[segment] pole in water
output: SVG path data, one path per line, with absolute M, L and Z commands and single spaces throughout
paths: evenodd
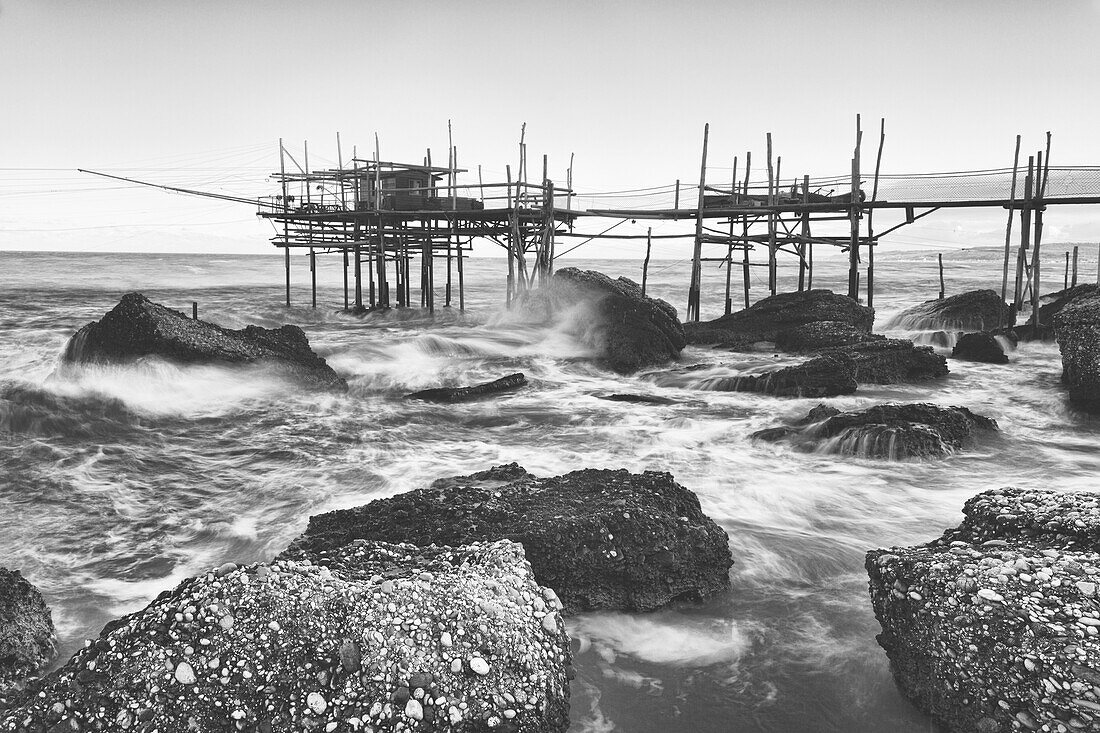
M 1075 245 L 1073 248 L 1072 265 L 1072 273 L 1071 286 L 1076 287 L 1078 280 L 1078 270 L 1079 246 Z
M 1068 289 L 1070 286 L 1070 254 L 1068 250 L 1065 253 L 1064 281 L 1064 289 Z
M 642 295 L 645 296 L 646 292 L 649 261 L 650 263 L 652 227 L 647 229 L 647 240 L 646 253 L 643 265 L 642 281 L 641 285 L 642 289 Z
M 942 253 L 938 254 L 939 276 L 940 287 L 939 292 L 939 299 L 944 299 L 945 295 L 945 291 L 944 274 Z
M 285 293 L 286 307 L 290 307 L 291 303 L 290 298 L 291 276 L 291 264 L 289 246 L 284 247 L 285 271 Z
M 192 301 L 192 319 L 197 321 L 198 317 L 198 305 L 197 301 Z

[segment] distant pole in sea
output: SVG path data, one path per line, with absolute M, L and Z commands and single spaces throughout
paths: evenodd
M 939 299 L 944 299 L 945 295 L 945 288 L 944 273 L 942 253 L 941 252 L 938 256 L 939 281 L 940 285 L 939 292 Z
M 1078 270 L 1079 246 L 1075 245 L 1073 248 L 1072 263 L 1072 273 L 1071 286 L 1076 287 L 1078 280 Z
M 642 295 L 645 296 L 646 294 L 648 271 L 650 261 L 651 249 L 651 245 L 652 227 L 647 229 L 647 240 L 646 253 L 643 265 L 642 281 L 641 285 L 642 289 Z

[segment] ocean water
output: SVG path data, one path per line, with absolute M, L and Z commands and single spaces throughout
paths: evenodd
M 295 258 L 293 306 L 283 306 L 282 258 L 223 255 L 14 253 L 0 254 L 0 564 L 21 571 L 43 591 L 55 615 L 63 660 L 111 619 L 140 607 L 183 578 L 226 561 L 268 560 L 304 529 L 309 515 L 424 486 L 434 479 L 516 460 L 535 474 L 552 475 L 587 467 L 668 471 L 699 496 L 705 511 L 728 531 L 735 561 L 730 592 L 701 606 L 683 605 L 649 614 L 586 614 L 569 621 L 577 652 L 572 731 L 928 731 L 935 728 L 897 692 L 876 639 L 862 558 L 869 548 L 927 541 L 959 521 L 964 500 L 983 489 L 1008 485 L 1092 489 L 1100 469 L 1100 421 L 1067 405 L 1056 345 L 1023 343 L 1005 366 L 950 361 L 951 376 L 934 384 L 872 387 L 829 401 L 843 409 L 896 400 L 965 406 L 999 421 L 1002 436 L 947 460 L 892 462 L 810 453 L 749 441 L 751 432 L 806 413 L 818 401 L 705 391 L 704 378 L 742 373 L 779 360 L 770 354 L 732 354 L 689 346 L 682 362 L 708 365 L 700 379 L 658 380 L 651 371 L 624 378 L 594 368 L 564 325 L 531 330 L 502 308 L 504 260 L 476 259 L 466 263 L 467 310 L 408 311 L 359 318 L 344 312 L 339 261 L 321 257 L 319 306 L 310 308 L 306 259 Z M 86 370 L 79 378 L 53 374 L 66 339 L 83 324 L 99 318 L 131 289 L 184 311 L 197 300 L 201 317 L 227 326 L 300 324 L 314 346 L 352 385 L 347 396 L 304 394 L 263 374 L 156 363 Z M 877 260 L 877 324 L 939 290 L 935 254 L 881 251 Z M 404 402 L 404 393 L 442 384 L 470 384 L 525 371 L 533 386 L 502 398 L 451 407 Z M 1000 284 L 1000 255 L 991 249 L 945 255 L 948 294 Z M 653 261 L 649 290 L 683 310 L 688 267 L 684 261 Z M 708 263 L 704 279 L 703 317 L 720 315 L 725 273 Z M 640 260 L 567 260 L 568 264 L 640 279 Z M 815 286 L 845 290 L 845 262 L 819 259 Z M 654 394 L 678 400 L 672 405 L 630 404 L 598 399 L 610 392 Z M 1061 261 L 1054 255 L 1045 282 L 1062 287 Z M 752 299 L 766 295 L 762 282 L 753 282 Z M 1095 274 L 1095 261 L 1085 254 L 1083 272 Z M 791 271 L 783 271 L 781 287 L 795 286 Z

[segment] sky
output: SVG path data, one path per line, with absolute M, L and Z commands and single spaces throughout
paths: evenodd
M 708 178 L 728 181 L 733 158 L 753 150 L 754 178 L 763 174 L 765 134 L 770 132 L 787 174 L 834 175 L 848 171 L 857 112 L 864 122 L 864 169 L 881 117 L 886 120 L 883 172 L 902 173 L 1011 167 L 1015 135 L 1022 134 L 1024 153 L 1040 149 L 1051 130 L 1053 164 L 1100 165 L 1100 53 L 1100 3 L 1096 0 L 1026 1 L 742 0 L 683 2 L 472 0 L 453 2 L 222 0 L 0 0 L 0 248 L 270 252 L 271 228 L 244 205 L 190 198 L 78 174 L 76 167 L 250 197 L 274 191 L 267 175 L 278 168 L 278 139 L 297 152 L 308 139 L 312 166 L 335 164 L 339 131 L 345 159 L 354 146 L 369 155 L 377 132 L 383 159 L 419 162 L 429 146 L 444 161 L 450 120 L 461 165 L 499 180 L 515 161 L 523 123 L 533 171 L 547 154 L 551 178 L 561 182 L 573 154 L 575 189 L 581 194 L 697 181 L 703 125 L 711 124 Z M 1004 211 L 941 211 L 883 241 L 884 246 L 934 249 L 1003 243 Z M 1047 241 L 1100 241 L 1100 208 L 1061 208 L 1047 214 Z M 592 243 L 577 252 L 590 256 L 639 256 L 637 242 Z M 687 257 L 688 239 L 661 254 Z

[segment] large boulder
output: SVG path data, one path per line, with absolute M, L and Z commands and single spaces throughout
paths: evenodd
M 406 395 L 406 399 L 440 403 L 466 402 L 517 390 L 527 385 L 527 381 L 525 375 L 521 373 L 514 373 L 493 381 L 465 387 L 444 387 L 427 389 Z
M 676 359 L 686 344 L 683 327 L 673 306 L 663 300 L 647 297 L 633 280 L 621 277 L 614 280 L 599 272 L 569 267 L 557 270 L 547 284 L 524 295 L 518 303 L 522 317 L 542 322 L 555 322 L 563 326 L 570 335 L 590 350 L 597 360 L 619 373 L 629 373 L 644 367 L 663 364 Z
M 1071 402 L 1084 409 L 1094 412 L 1100 412 L 1100 294 L 1075 300 L 1054 316 L 1054 323 L 1063 364 L 1062 380 L 1067 385 Z
M 852 359 L 843 354 L 830 354 L 816 357 L 795 365 L 764 370 L 756 374 L 714 377 L 702 380 L 698 387 L 704 390 L 760 393 L 783 397 L 817 398 L 850 394 L 856 391 L 858 384 L 856 378 L 855 365 Z
M 697 496 L 664 473 L 632 474 L 624 470 L 583 470 L 540 480 L 513 464 L 477 474 L 440 480 L 430 487 L 374 501 L 366 505 L 311 517 L 306 532 L 289 547 L 284 557 L 322 556 L 360 538 L 421 545 L 442 544 L 459 545 L 475 541 L 505 538 L 522 543 L 538 582 L 555 590 L 568 612 L 598 609 L 652 610 L 679 598 L 700 599 L 727 589 L 732 558 L 726 533 L 702 512 Z
M 301 731 L 565 731 L 568 725 L 570 650 L 554 594 L 535 585 L 519 544 L 503 542 L 454 548 L 355 542 L 313 559 L 238 568 L 230 563 L 162 594 L 143 610 L 112 623 L 59 670 L 44 679 L 36 693 L 0 719 L 0 729 L 21 731 L 154 730 L 164 733 L 248 731 L 286 733 Z
M 937 458 L 952 454 L 974 443 L 979 435 L 996 433 L 997 425 L 994 420 L 975 414 L 963 407 L 944 407 L 932 404 L 917 403 L 913 404 L 886 404 L 845 412 L 823 405 L 816 407 L 805 417 L 788 426 L 766 429 L 753 434 L 754 438 L 772 442 L 784 440 L 801 450 L 816 451 L 869 458 L 881 458 L 898 460 L 910 458 Z
M 818 354 L 851 359 L 853 364 L 855 381 L 860 384 L 887 384 L 921 382 L 942 377 L 948 374 L 947 359 L 928 346 L 915 346 L 912 341 L 905 339 L 882 339 L 822 350 Z
M 965 333 L 959 336 L 953 349 L 951 356 L 956 359 L 988 363 L 1008 363 L 1008 358 L 1001 344 L 993 334 L 988 332 L 979 332 L 975 333 Z
M 877 639 L 887 653 L 896 682 L 903 693 L 951 733 L 1004 733 L 1021 730 L 1068 731 L 1098 730 L 1100 722 L 1100 493 L 1008 488 L 984 492 L 966 502 L 961 526 L 924 545 L 870 551 L 866 562 L 873 608 L 883 630 Z
M 967 292 L 941 299 L 929 300 L 904 310 L 897 314 L 886 324 L 885 328 L 916 330 L 988 331 L 1015 324 L 1015 311 L 1000 298 L 999 294 L 989 288 Z
M 183 364 L 261 365 L 284 377 L 291 378 L 313 388 L 329 390 L 346 390 L 348 385 L 328 364 L 311 349 L 307 337 L 299 327 L 291 325 L 268 329 L 253 325 L 237 330 L 223 328 L 215 324 L 191 318 L 180 312 L 152 302 L 138 292 L 125 294 L 118 304 L 99 321 L 85 325 L 68 342 L 63 357 L 65 363 L 126 363 L 152 356 Z
M 689 344 L 712 344 L 735 350 L 751 350 L 752 344 L 759 342 L 785 342 L 794 350 L 807 350 L 821 346 L 855 343 L 862 338 L 859 334 L 869 334 L 874 320 L 874 310 L 847 297 L 822 289 L 777 294 L 763 299 L 745 309 L 708 322 L 685 324 Z
M 0 710 L 4 707 L 8 696 L 23 679 L 34 674 L 54 658 L 56 652 L 56 642 L 51 614 L 39 591 L 18 572 L 0 568 Z

